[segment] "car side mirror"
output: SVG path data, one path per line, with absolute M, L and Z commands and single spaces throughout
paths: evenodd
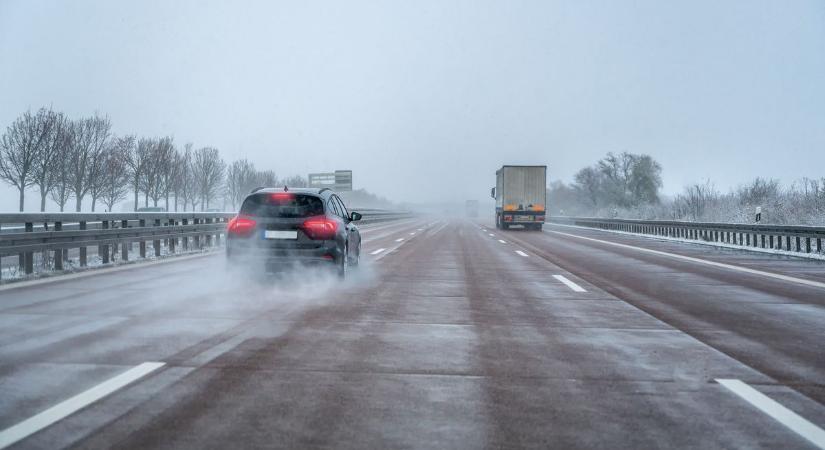
M 496 188 L 494 187 L 492 188 L 491 189 L 491 197 L 495 199 L 496 197 Z
M 353 221 L 358 221 L 362 219 L 362 214 L 354 211 L 350 213 L 350 220 Z

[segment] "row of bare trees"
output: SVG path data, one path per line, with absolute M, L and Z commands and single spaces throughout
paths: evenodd
M 140 138 L 133 135 L 114 136 L 109 118 L 98 115 L 76 119 L 67 118 L 63 113 L 42 108 L 34 113 L 28 111 L 19 116 L 7 129 L 0 140 L 0 179 L 15 187 L 19 193 L 19 210 L 24 211 L 25 191 L 35 188 L 40 196 L 40 211 L 45 211 L 47 199 L 52 199 L 62 212 L 73 198 L 76 211 L 80 211 L 85 198 L 90 200 L 91 211 L 101 202 L 109 211 L 133 193 L 133 208 L 163 205 L 167 211 L 207 209 L 231 204 L 234 209 L 251 189 L 258 186 L 274 186 L 280 183 L 272 170 L 257 171 L 252 162 L 242 158 L 227 166 L 215 147 L 194 148 L 190 142 L 178 149 L 172 137 Z M 303 177 L 295 176 L 282 181 L 291 186 L 303 186 L 307 183 Z

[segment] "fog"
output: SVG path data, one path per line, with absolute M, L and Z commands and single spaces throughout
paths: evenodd
M 108 114 L 116 134 L 173 135 L 177 145 L 216 146 L 227 161 L 245 157 L 281 176 L 352 168 L 355 186 L 398 202 L 447 202 L 486 198 L 496 171 L 501 164 L 547 164 L 549 178 L 570 181 L 574 173 L 612 151 L 650 154 L 662 164 L 663 193 L 677 193 L 686 184 L 709 178 L 723 190 L 761 175 L 789 182 L 804 176 L 821 177 L 825 156 L 825 5 L 821 1 L 547 2 L 418 1 L 414 2 L 150 2 L 6 0 L 0 3 L 0 123 L 2 130 L 25 110 L 48 106 L 71 115 Z M 0 210 L 16 210 L 17 194 L 5 184 L 0 189 Z M 27 210 L 39 207 L 35 194 L 27 198 Z

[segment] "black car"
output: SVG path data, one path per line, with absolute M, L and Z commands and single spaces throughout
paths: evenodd
M 226 258 L 234 265 L 246 263 L 269 270 L 276 270 L 286 267 L 310 265 L 325 265 L 336 267 L 339 275 L 346 276 L 349 266 L 357 266 L 360 256 L 361 239 L 359 231 L 354 223 L 362 218 L 360 213 L 348 211 L 341 198 L 328 188 L 319 189 L 258 188 L 245 198 L 238 215 L 229 221 L 227 228 Z

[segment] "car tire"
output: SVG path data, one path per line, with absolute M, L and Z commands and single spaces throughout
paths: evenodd
M 345 246 L 343 254 L 338 265 L 337 271 L 340 278 L 345 279 L 349 270 L 348 246 Z
M 360 262 L 360 242 L 359 245 L 356 251 L 356 254 L 354 258 L 350 263 L 351 268 L 357 268 Z

